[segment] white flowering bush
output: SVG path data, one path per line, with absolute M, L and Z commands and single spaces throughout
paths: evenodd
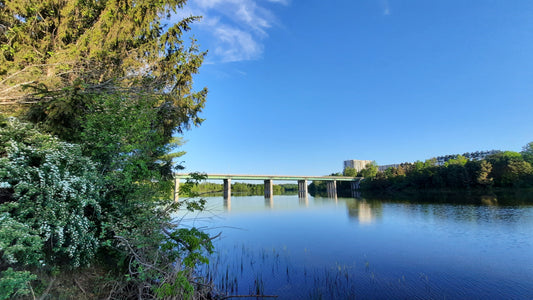
M 11 119 L 0 120 L 0 227 L 0 266 L 8 266 L 32 263 L 33 264 L 75 267 L 89 264 L 99 246 L 97 225 L 99 221 L 101 211 L 99 203 L 101 187 L 95 164 L 88 158 L 82 155 L 79 146 L 62 142 L 51 136 L 40 133 L 30 125 Z M 36 252 L 35 245 L 40 245 L 40 251 Z

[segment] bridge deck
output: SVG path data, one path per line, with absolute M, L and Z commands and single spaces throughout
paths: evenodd
M 207 180 L 221 180 L 225 179 L 240 180 L 267 180 L 290 181 L 304 180 L 313 181 L 358 181 L 362 179 L 362 177 L 356 177 L 334 176 L 303 176 L 281 175 L 248 175 L 226 174 L 202 174 L 207 176 Z M 176 178 L 183 179 L 187 179 L 192 177 L 188 174 L 175 174 Z

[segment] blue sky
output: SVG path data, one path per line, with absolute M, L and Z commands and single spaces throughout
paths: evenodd
M 209 90 L 207 105 L 201 116 L 206 119 L 201 126 L 185 133 L 184 160 L 187 172 L 197 171 L 210 173 L 320 175 L 342 171 L 342 161 L 349 159 L 375 160 L 379 165 L 424 160 L 435 156 L 493 149 L 518 151 L 533 138 L 533 1 L 527 0 L 445 0 L 345 0 L 341 1 L 289 0 L 191 0 L 181 14 L 203 14 L 203 20 L 191 28 L 202 49 L 210 52 L 195 81 L 197 89 L 207 86 Z

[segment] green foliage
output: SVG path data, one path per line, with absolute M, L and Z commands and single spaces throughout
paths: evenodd
M 176 273 L 175 261 L 181 261 L 184 274 L 191 275 L 187 278 L 189 286 L 194 283 L 193 271 L 198 263 L 207 263 L 201 251 L 211 251 L 212 247 L 211 242 L 207 235 L 197 230 L 186 230 L 176 227 L 172 222 L 172 211 L 183 208 L 193 211 L 203 209 L 204 200 L 182 200 L 174 204 L 172 196 L 174 164 L 173 159 L 180 156 L 181 152 L 173 152 L 180 144 L 180 140 L 176 138 L 169 139 L 161 128 L 160 110 L 154 108 L 154 104 L 150 99 L 128 98 L 124 95 L 114 94 L 110 95 L 96 95 L 87 101 L 87 113 L 76 118 L 80 126 L 72 130 L 70 139 L 80 143 L 84 154 L 93 158 L 98 164 L 98 168 L 106 190 L 105 196 L 101 203 L 103 213 L 101 219 L 102 232 L 101 237 L 103 246 L 100 251 L 107 261 L 118 266 L 126 272 L 127 283 L 117 288 L 116 293 L 119 297 L 134 296 L 138 293 L 158 293 L 160 287 L 167 292 L 180 290 L 174 284 L 184 285 L 182 280 L 174 280 L 180 276 Z M 205 178 L 203 174 L 195 174 L 194 180 L 181 186 L 180 192 L 193 188 L 196 182 Z
M 0 266 L 3 270 L 7 265 L 39 265 L 43 263 L 42 258 L 43 239 L 29 226 L 13 219 L 8 213 L 0 212 Z M 10 299 L 14 296 L 29 294 L 28 288 L 31 281 L 36 279 L 36 276 L 27 271 L 14 271 L 12 267 L 9 267 L 0 273 L 0 299 Z
M 30 293 L 30 282 L 36 279 L 36 276 L 32 274 L 28 271 L 14 271 L 11 267 L 1 272 L 0 273 L 0 300 L 11 299 L 14 297 L 26 295 Z
M 345 167 L 343 171 L 343 176 L 353 177 L 357 177 L 357 170 L 356 172 L 355 168 L 349 167 Z
M 465 166 L 469 174 L 471 174 L 473 183 L 483 187 L 487 187 L 493 185 L 493 179 L 490 175 L 492 170 L 492 164 L 484 159 L 480 161 L 469 161 Z
M 232 185 L 232 193 L 240 194 L 245 195 L 264 195 L 264 185 L 262 184 L 257 184 L 243 183 L 237 182 L 233 184 Z M 273 185 L 273 191 L 274 195 L 281 195 L 285 190 L 282 186 L 278 185 Z
M 175 231 L 168 233 L 168 238 L 163 245 L 166 249 L 182 248 L 187 253 L 179 256 L 182 258 L 184 266 L 191 269 L 195 268 L 198 263 L 208 263 L 207 258 L 203 256 L 203 252 L 205 249 L 208 253 L 212 253 L 213 247 L 209 235 L 193 227 L 192 229 L 185 228 L 181 228 Z
M 158 130 L 163 131 L 168 141 L 176 131 L 180 132 L 194 125 L 200 125 L 202 120 L 198 115 L 204 107 L 207 89 L 195 92 L 192 87 L 193 74 L 197 74 L 207 52 L 200 52 L 193 39 L 188 46 L 181 38 L 198 17 L 189 17 L 177 22 L 170 17 L 185 4 L 186 0 L 167 0 L 161 1 L 139 0 L 134 3 L 125 0 L 111 1 L 3 0 L 0 11 L 0 43 L 0 100 L 13 106 L 2 105 L 2 109 L 26 108 L 30 104 L 29 117 L 32 121 L 42 123 L 48 130 L 68 141 L 71 132 L 81 125 L 77 117 L 87 113 L 88 105 L 94 95 L 124 94 L 129 100 L 148 101 L 158 113 Z
M 43 261 L 42 249 L 43 245 L 43 240 L 33 228 L 12 218 L 7 212 L 0 212 L 0 259 L 1 265 L 9 264 L 10 265 L 18 264 L 29 265 L 40 265 Z
M 51 136 L 41 134 L 29 125 L 21 123 L 14 119 L 9 119 L 2 122 L 0 136 L 0 184 L 7 192 L 9 199 L 0 203 L 0 212 L 7 213 L 6 222 L 16 222 L 19 229 L 29 228 L 27 239 L 35 239 L 35 235 L 42 239 L 41 244 L 45 263 L 75 267 L 88 264 L 91 260 L 98 245 L 97 232 L 95 222 L 100 216 L 100 190 L 99 179 L 94 163 L 82 155 L 79 146 L 59 141 Z M 12 238 L 13 234 L 5 234 L 3 238 Z M 23 251 L 29 256 L 33 251 Z
M 79 117 L 77 122 L 81 124 L 77 132 L 71 132 L 71 138 L 82 145 L 84 153 L 99 162 L 102 172 L 106 173 L 113 177 L 122 174 L 128 174 L 130 180 L 134 181 L 142 179 L 160 180 L 161 178 L 170 179 L 173 171 L 173 165 L 172 160 L 183 153 L 169 154 L 180 145 L 180 140 L 176 138 L 168 138 L 163 131 L 157 129 L 161 126 L 158 116 L 159 111 L 154 108 L 154 103 L 137 99 L 128 99 L 120 95 L 96 95 L 88 105 L 88 110 L 86 114 Z
M 316 195 L 323 196 L 327 196 L 327 185 L 325 181 L 313 181 L 308 187 L 308 191 L 311 195 L 316 196 Z
M 522 186 L 531 177 L 533 170 L 530 164 L 526 162 L 520 153 L 510 151 L 506 151 L 488 156 L 487 159 L 492 165 L 491 177 L 494 178 L 495 185 L 500 186 Z
M 197 231 L 181 231 L 172 221 L 172 212 L 185 206 L 190 210 L 203 208 L 203 201 L 173 202 L 171 193 L 174 168 L 173 160 L 184 153 L 174 151 L 181 142 L 175 135 L 201 123 L 200 113 L 204 107 L 207 90 L 194 91 L 192 79 L 199 69 L 207 52 L 200 52 L 194 40 L 187 44 L 181 39 L 196 17 L 190 17 L 178 22 L 170 19 L 172 15 L 185 4 L 185 0 L 140 1 L 28 0 L 0 0 L 0 97 L 2 111 L 12 113 L 17 109 L 23 111 L 26 118 L 39 125 L 40 130 L 52 133 L 59 138 L 40 133 L 28 125 L 8 120 L 0 121 L 0 211 L 3 223 L 13 225 L 16 231 L 0 230 L 3 245 L 1 267 L 20 265 L 22 260 L 34 265 L 42 261 L 48 266 L 67 266 L 73 268 L 95 262 L 94 255 L 111 265 L 119 280 L 112 296 L 118 298 L 139 298 L 157 293 L 158 288 L 173 286 L 187 292 L 178 295 L 189 295 L 188 286 L 194 286 L 194 266 L 205 261 L 201 251 L 211 251 L 210 239 Z
M 530 163 L 524 160 L 530 148 L 531 143 L 524 147 L 524 151 L 520 153 L 509 151 L 494 151 L 467 153 L 467 155 L 450 155 L 442 157 L 441 165 L 437 165 L 437 159 L 428 160 L 424 163 L 418 161 L 412 164 L 405 163 L 395 168 L 391 168 L 380 174 L 372 180 L 365 180 L 362 184 L 362 188 L 371 189 L 389 189 L 393 190 L 412 189 L 437 189 L 446 188 L 453 189 L 486 188 L 493 186 L 500 187 L 526 187 L 533 186 L 533 168 Z
M 531 142 L 529 143 L 523 147 L 522 151 L 520 152 L 522 156 L 525 161 L 531 164 L 533 164 L 533 142 Z
M 180 186 L 180 194 L 191 197 L 199 195 L 221 195 L 223 192 L 223 185 L 219 183 L 205 182 L 201 182 L 203 183 L 192 186 L 185 190 Z M 240 195 L 264 195 L 264 185 L 262 184 L 245 183 L 239 182 L 234 182 L 231 187 L 232 193 Z M 279 195 L 298 192 L 298 184 L 274 184 L 273 189 L 274 195 Z
M 156 289 L 155 292 L 156 297 L 160 299 L 164 299 L 168 297 L 174 297 L 178 296 L 182 299 L 191 299 L 194 293 L 194 289 L 184 271 L 177 272 L 176 280 L 172 283 L 166 282 Z
M 129 259 L 124 265 L 128 270 L 126 277 L 128 284 L 116 292 L 123 297 L 130 294 L 132 289 L 135 295 L 140 291 L 147 294 L 153 293 L 157 298 L 174 297 L 181 299 L 188 299 L 196 292 L 194 271 L 197 265 L 209 263 L 205 255 L 213 252 L 213 245 L 209 235 L 195 228 L 187 229 L 178 227 L 169 223 L 168 215 L 163 214 L 159 211 L 158 216 L 153 213 L 138 213 L 138 220 L 133 227 L 128 229 L 124 228 L 115 237 L 118 248 L 123 250 Z
M 325 181 L 313 181 L 308 187 L 308 191 L 311 195 L 315 196 L 317 195 L 322 197 L 326 197 L 328 195 L 327 190 L 327 182 Z M 339 181 L 337 183 L 337 188 L 338 194 L 342 194 L 351 195 L 351 187 L 349 182 L 345 182 Z M 336 172 L 338 173 L 332 173 L 327 176 L 343 176 L 343 174 Z M 348 193 L 345 191 L 349 191 Z
M 445 162 L 444 166 L 447 167 L 451 165 L 455 165 L 464 166 L 468 161 L 469 160 L 465 157 L 461 155 L 458 155 L 456 158 L 452 159 L 449 160 Z
M 376 162 L 374 161 L 370 163 L 362 170 L 361 170 L 359 175 L 365 178 L 373 178 L 377 175 L 378 171 L 378 167 Z
M 59 267 L 74 268 L 91 263 L 100 243 L 98 237 L 101 232 L 97 225 L 100 217 L 101 183 L 96 170 L 96 164 L 84 156 L 79 146 L 63 142 L 49 135 L 39 133 L 33 126 L 11 118 L 7 119 L 0 117 L 0 269 L 2 273 L 0 280 L 0 299 L 6 299 L 13 296 L 27 294 L 30 282 L 37 277 L 26 270 L 13 271 L 26 268 L 48 270 Z

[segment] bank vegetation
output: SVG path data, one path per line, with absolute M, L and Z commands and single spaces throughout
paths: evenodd
M 184 228 L 171 217 L 177 209 L 202 210 L 203 201 L 173 201 L 173 173 L 182 167 L 175 163 L 181 154 L 179 133 L 203 122 L 199 116 L 205 104 L 207 89 L 192 90 L 192 77 L 198 72 L 206 53 L 199 50 L 193 39 L 187 43 L 182 40 L 197 16 L 171 21 L 187 1 L 178 0 L 150 1 L 108 1 L 48 0 L 38 1 L 0 0 L 0 299 L 24 298 L 99 299 L 197 299 L 210 297 L 210 285 L 195 274 L 197 264 L 208 263 L 205 254 L 212 251 L 211 237 L 196 228 Z

